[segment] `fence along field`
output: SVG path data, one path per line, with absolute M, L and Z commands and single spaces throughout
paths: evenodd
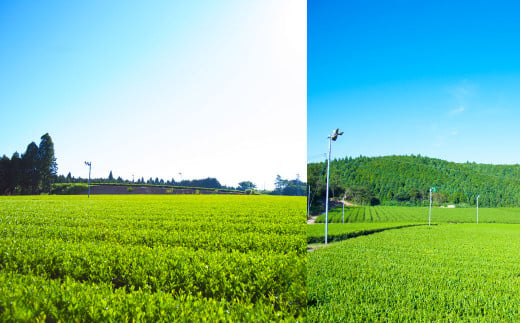
M 305 270 L 306 243 L 305 220 L 305 198 L 299 197 L 255 196 L 149 196 L 97 196 L 89 200 L 79 196 L 6 197 L 0 198 L 0 320 L 27 320 L 98 321 L 102 320 L 127 321 L 134 319 L 151 321 L 196 320 L 274 321 L 299 319 L 304 316 L 306 307 Z
M 307 262 L 307 279 L 308 297 L 307 322 L 351 321 L 520 321 L 520 251 L 517 243 L 520 239 L 520 208 L 479 208 L 479 224 L 476 224 L 476 208 L 447 209 L 432 208 L 432 226 L 428 226 L 428 208 L 376 206 L 372 207 L 352 208 L 348 223 L 330 223 L 329 228 L 330 237 L 337 237 L 336 242 L 308 253 Z M 308 243 L 323 243 L 324 224 L 308 225 Z M 341 207 L 332 212 L 334 222 L 341 222 Z

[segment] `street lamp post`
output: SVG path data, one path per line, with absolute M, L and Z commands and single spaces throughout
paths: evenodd
M 478 195 L 477 198 L 477 225 L 479 221 L 478 212 L 478 203 L 480 195 Z
M 91 162 L 89 161 L 90 162 L 85 161 L 85 165 L 89 166 L 89 171 L 88 186 L 88 199 L 90 196 L 90 185 L 91 169 Z
M 327 238 L 328 233 L 328 204 L 329 196 L 328 198 L 329 192 L 329 180 L 330 166 L 331 146 L 331 142 L 337 140 L 338 136 L 343 134 L 343 132 L 339 132 L 339 129 L 335 129 L 332 134 L 328 136 L 329 142 L 328 150 L 327 169 L 326 193 L 326 210 L 325 231 L 325 244 L 329 243 Z
M 429 225 L 431 225 L 431 215 L 432 199 L 432 192 L 433 188 L 430 188 L 430 200 L 429 215 Z

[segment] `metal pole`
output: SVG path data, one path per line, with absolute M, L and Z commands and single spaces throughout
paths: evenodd
M 431 225 L 431 215 L 432 199 L 432 188 L 430 188 L 430 201 L 429 216 L 429 225 Z
M 299 174 L 300 173 L 296 174 L 296 179 L 298 184 L 297 189 L 297 195 L 300 196 L 300 183 L 299 178 Z
M 326 191 L 326 211 L 325 230 L 325 244 L 329 243 L 328 242 L 327 235 L 328 237 L 328 211 L 329 191 L 329 179 L 330 165 L 331 145 L 332 138 L 329 135 L 328 159 L 327 160 L 327 172 Z
M 477 225 L 479 223 L 478 210 L 478 203 L 480 195 L 478 195 L 477 198 Z
M 89 172 L 88 185 L 88 199 L 90 196 L 90 186 L 91 170 L 91 162 L 88 163 L 89 168 Z
M 344 215 L 345 201 L 345 196 L 344 194 L 343 201 L 343 211 L 342 209 L 343 213 L 342 218 L 342 223 L 344 223 Z

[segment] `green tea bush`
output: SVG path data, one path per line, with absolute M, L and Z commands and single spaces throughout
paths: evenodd
M 52 196 L 0 197 L 0 321 L 183 321 L 302 321 L 306 309 L 306 268 L 305 199 L 300 197 L 207 195 L 104 195 L 100 196 Z
M 360 236 L 308 253 L 307 266 L 308 307 L 307 322 L 350 322 L 367 321 L 396 322 L 430 322 L 434 321 L 451 322 L 459 321 L 492 322 L 514 322 L 520 320 L 520 281 L 517 276 L 520 271 L 520 255 L 517 242 L 520 238 L 520 224 L 442 224 L 430 226 L 425 225 L 386 230 L 373 234 Z
M 429 211 L 428 207 L 381 206 L 380 206 L 356 206 L 352 207 L 345 207 L 345 223 L 366 223 L 370 222 L 379 223 L 399 222 L 418 223 L 428 223 Z M 431 219 L 432 223 L 476 223 L 476 208 L 455 208 L 433 207 L 431 214 Z M 479 208 L 479 223 L 520 223 L 520 208 Z M 330 210 L 328 219 L 330 223 L 341 223 L 343 220 L 343 211 L 341 206 Z M 325 223 L 325 215 L 320 215 L 316 220 L 317 223 Z

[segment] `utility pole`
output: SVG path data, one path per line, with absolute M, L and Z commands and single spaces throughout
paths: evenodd
M 478 210 L 478 206 L 479 204 L 478 203 L 480 195 L 478 195 L 477 198 L 477 225 L 479 223 Z
M 89 161 L 90 162 L 85 161 L 85 165 L 89 166 L 89 170 L 88 185 L 88 199 L 90 196 L 90 185 L 91 169 L 91 162 Z
M 431 216 L 432 200 L 432 191 L 435 192 L 436 192 L 436 187 L 431 187 L 430 190 L 430 199 L 429 216 L 429 225 L 431 225 Z
M 300 193 L 300 184 L 299 173 L 296 174 L 297 190 L 297 194 L 299 197 Z
M 330 165 L 331 147 L 331 142 L 337 140 L 338 136 L 343 134 L 343 132 L 339 133 L 339 128 L 335 129 L 332 134 L 328 136 L 329 142 L 328 149 L 327 170 L 326 191 L 326 210 L 325 231 L 325 244 L 329 243 L 328 242 L 328 216 L 329 184 Z

